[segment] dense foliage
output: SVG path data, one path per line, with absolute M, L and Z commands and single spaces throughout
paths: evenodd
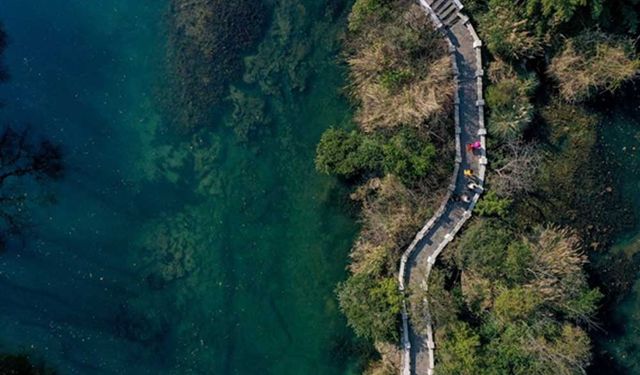
M 640 67 L 629 35 L 620 34 L 632 29 L 619 29 L 604 21 L 604 15 L 619 14 L 615 6 L 602 1 L 525 1 L 523 7 L 515 7 L 509 0 L 472 1 L 469 8 L 489 51 L 487 91 L 490 168 L 486 192 L 474 211 L 479 216 L 444 255 L 444 260 L 434 272 L 428 294 L 415 290 L 410 302 L 413 316 L 419 316 L 424 296 L 428 299 L 436 324 L 438 372 L 444 374 L 584 374 L 592 359 L 590 330 L 598 324 L 598 309 L 604 294 L 589 285 L 585 267 L 590 251 L 607 249 L 615 233 L 620 233 L 631 220 L 612 187 L 610 172 L 604 173 L 602 156 L 598 148 L 599 115 L 588 103 L 604 91 L 612 93 L 638 74 Z
M 443 188 L 450 175 L 453 156 L 452 122 L 449 115 L 453 94 L 452 73 L 445 42 L 431 26 L 427 17 L 420 7 L 408 0 L 356 0 L 350 14 L 345 56 L 351 77 L 350 93 L 356 106 L 355 129 L 329 128 L 322 136 L 317 148 L 316 169 L 321 172 L 338 176 L 353 187 L 352 200 L 361 207 L 362 228 L 351 252 L 350 277 L 336 289 L 340 306 L 357 335 L 374 342 L 383 359 L 370 365 L 366 373 L 379 375 L 397 372 L 397 345 L 402 298 L 397 285 L 397 266 L 401 253 L 430 214 L 444 192 Z
M 450 254 L 448 265 L 458 270 L 460 277 L 444 291 L 443 284 L 435 283 L 431 287 L 441 289 L 430 293 L 436 295 L 449 292 L 450 297 L 433 304 L 432 310 L 438 326 L 436 334 L 440 347 L 438 354 L 440 358 L 439 371 L 444 374 L 465 374 L 469 373 L 492 374 L 582 374 L 591 359 L 589 337 L 580 324 L 591 323 L 602 295 L 598 290 L 589 288 L 583 268 L 586 258 L 577 236 L 569 231 L 555 228 L 536 228 L 529 234 L 521 234 L 494 220 L 477 220 L 464 234 Z
M 357 335 L 374 340 L 393 341 L 398 339 L 397 321 L 401 308 L 402 297 L 398 292 L 397 280 L 393 278 L 377 279 L 366 273 L 359 273 L 350 278 L 338 287 L 338 295 L 340 303 L 351 327 L 353 327 Z
M 518 76 L 515 70 L 502 61 L 498 61 L 491 64 L 490 69 L 490 76 L 492 79 L 492 84 L 487 88 L 486 95 L 486 102 L 490 109 L 488 125 L 491 134 L 505 139 L 512 139 L 519 138 L 532 120 L 534 115 L 534 108 L 531 98 L 538 84 L 537 80 L 533 75 L 529 74 L 525 76 Z
M 323 173 L 339 175 L 347 178 L 370 173 L 371 175 L 392 174 L 399 177 L 405 184 L 412 184 L 426 177 L 430 171 L 436 152 L 435 147 L 426 139 L 425 135 L 411 128 L 405 128 L 386 139 L 383 134 L 366 134 L 355 131 L 348 132 L 341 129 L 329 129 L 323 135 L 317 148 L 316 168 Z
M 638 26 L 637 0 L 565 0 L 467 0 L 464 4 L 487 48 L 487 91 L 490 168 L 485 193 L 476 207 L 477 216 L 431 273 L 428 292 L 413 289 L 409 297 L 412 323 L 417 330 L 424 329 L 425 298 L 436 322 L 437 371 L 442 374 L 584 374 L 592 359 L 590 329 L 597 325 L 598 309 L 604 294 L 589 284 L 585 268 L 590 251 L 604 249 L 631 220 L 611 185 L 611 173 L 602 173 L 602 158 L 597 145 L 599 117 L 590 104 L 603 90 L 611 93 L 636 76 L 640 68 L 631 40 Z M 439 44 L 440 36 L 421 25 L 429 22 L 424 15 L 412 14 L 410 3 L 399 0 L 356 0 L 350 18 L 347 57 L 351 73 L 352 93 L 358 106 L 357 130 L 330 129 L 321 139 L 316 160 L 317 170 L 343 177 L 353 183 L 362 182 L 351 197 L 362 204 L 363 229 L 352 251 L 351 277 L 338 290 L 341 307 L 357 334 L 375 340 L 394 340 L 395 318 L 383 310 L 400 311 L 391 288 L 401 250 L 431 210 L 424 210 L 431 201 L 423 187 L 444 181 L 440 160 L 448 160 L 437 145 L 441 137 L 452 138 L 441 126 L 450 105 L 451 86 L 444 83 L 444 50 Z M 370 368 L 371 373 L 382 374 L 397 372 L 389 353 L 384 351 L 383 360 Z

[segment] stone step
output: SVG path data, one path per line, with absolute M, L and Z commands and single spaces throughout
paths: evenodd
M 442 17 L 441 20 L 445 25 L 451 27 L 458 23 L 457 22 L 461 20 L 461 18 L 459 16 L 459 12 L 456 10 L 457 11 L 453 12 L 447 17 L 443 19 Z
M 452 3 L 451 0 L 435 0 L 433 4 L 431 6 L 434 11 L 438 14 L 440 14 L 440 10 L 447 5 Z
M 446 19 L 447 19 L 453 14 L 457 14 L 458 10 L 458 9 L 453 2 L 452 4 L 452 2 L 448 4 L 448 6 L 438 13 L 439 19 L 444 23 Z

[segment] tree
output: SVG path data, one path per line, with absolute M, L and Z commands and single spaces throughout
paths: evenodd
M 346 316 L 349 324 L 358 336 L 378 341 L 395 341 L 398 337 L 398 320 L 402 304 L 402 297 L 399 292 L 396 279 L 392 277 L 380 279 L 376 279 L 366 274 L 357 274 L 352 276 L 338 286 L 338 297 L 341 309 Z
M 537 30 L 530 17 L 523 13 L 521 8 L 514 5 L 511 1 L 505 0 L 489 0 L 489 10 L 479 18 L 480 30 L 483 39 L 492 53 L 509 60 L 516 60 L 524 58 L 532 58 L 541 54 L 548 43 L 548 35 Z
M 455 249 L 454 255 L 457 267 L 465 272 L 472 272 L 485 278 L 492 280 L 501 279 L 505 277 L 505 271 L 502 266 L 506 255 L 506 249 L 513 240 L 514 232 L 496 219 L 482 219 L 474 222 L 463 234 L 460 238 Z
M 475 210 L 479 216 L 491 217 L 492 216 L 503 218 L 506 217 L 508 208 L 512 204 L 512 200 L 508 198 L 500 198 L 494 190 L 490 190 L 490 191 L 483 195 L 476 206 Z
M 408 129 L 403 129 L 389 140 L 383 147 L 383 167 L 386 173 L 396 175 L 406 184 L 411 184 L 426 176 L 431 169 L 431 165 L 436 155 L 435 147 L 425 139 L 420 137 L 418 133 L 414 130 Z
M 559 23 L 569 21 L 578 9 L 578 8 L 588 6 L 594 19 L 600 16 L 603 9 L 603 0 L 527 0 L 527 7 L 529 15 L 534 15 L 540 7 L 544 16 L 549 17 Z
M 497 193 L 502 196 L 513 197 L 518 194 L 531 192 L 535 189 L 537 180 L 536 176 L 543 162 L 543 155 L 533 143 L 526 143 L 520 140 L 511 140 L 503 145 L 502 149 L 505 153 L 504 160 L 493 169 L 493 179 L 491 182 L 491 188 Z
M 572 232 L 566 229 L 561 229 L 549 227 L 544 229 L 538 228 L 533 236 L 526 240 L 532 250 L 533 260 L 529 268 L 532 278 L 529 285 L 541 294 L 546 304 L 572 319 L 588 323 L 592 323 L 602 294 L 596 289 L 590 289 L 583 268 L 587 261 L 578 237 Z
M 365 135 L 357 131 L 348 132 L 342 129 L 330 128 L 324 132 L 317 147 L 315 163 L 318 171 L 328 174 L 335 174 L 339 176 L 350 178 L 363 173 L 380 169 L 383 157 L 382 148 L 377 140 L 373 137 Z
M 541 298 L 534 289 L 518 286 L 518 287 L 503 290 L 498 296 L 495 301 L 494 308 L 494 313 L 499 320 L 504 322 L 506 321 L 527 320 L 532 318 L 535 311 L 542 301 Z
M 579 102 L 587 100 L 597 93 L 603 91 L 613 92 L 617 89 L 626 81 L 636 76 L 640 70 L 640 61 L 635 54 L 632 40 L 617 37 L 596 31 L 582 33 L 576 37 L 567 40 L 564 47 L 560 53 L 552 59 L 548 72 L 559 84 L 560 93 L 565 100 L 572 102 Z
M 467 375 L 477 374 L 481 367 L 479 359 L 480 337 L 466 323 L 458 322 L 447 327 L 446 333 L 446 337 L 442 340 L 437 353 L 440 359 L 438 363 L 438 373 L 444 374 Z

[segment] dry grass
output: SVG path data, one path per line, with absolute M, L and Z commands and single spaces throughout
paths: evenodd
M 377 128 L 386 128 L 393 127 L 403 124 L 418 126 L 429 120 L 435 120 L 444 115 L 450 110 L 454 87 L 451 77 L 449 57 L 444 57 L 431 64 L 431 70 L 427 77 L 412 82 L 404 86 L 397 92 L 391 92 L 378 83 L 366 83 L 358 87 L 358 94 L 362 106 L 356 118 L 366 132 Z
M 542 296 L 546 302 L 559 302 L 566 300 L 568 296 L 575 292 L 575 284 L 566 281 L 584 277 L 583 267 L 587 262 L 587 258 L 583 251 L 579 238 L 576 234 L 566 229 L 552 228 L 541 229 L 533 239 L 527 240 L 528 245 L 531 249 L 534 260 L 529 271 L 533 274 L 533 279 L 529 286 Z
M 352 195 L 352 199 L 360 201 L 362 205 L 362 229 L 359 237 L 351 252 L 352 262 L 350 268 L 353 273 L 366 272 L 377 273 L 383 270 L 395 270 L 397 260 L 404 246 L 413 237 L 428 215 L 428 210 L 424 207 L 430 207 L 430 202 L 426 194 L 411 190 L 404 186 L 396 177 L 389 175 L 382 179 L 375 178 L 360 188 Z
M 363 373 L 363 375 L 394 375 L 399 373 L 401 368 L 401 353 L 396 345 L 386 343 L 376 342 L 375 345 L 376 349 L 381 356 L 380 360 L 372 362 Z
M 402 4 L 407 7 L 405 12 L 398 11 L 398 16 L 382 25 L 372 25 L 352 41 L 352 48 L 355 52 L 347 59 L 350 67 L 353 96 L 361 103 L 356 119 L 364 131 L 371 131 L 380 128 L 390 128 L 402 125 L 418 126 L 429 120 L 435 120 L 446 115 L 450 109 L 454 88 L 450 62 L 442 36 L 433 29 L 430 22 L 419 6 Z M 391 88 L 384 78 L 390 72 L 397 72 L 406 77 Z
M 566 101 L 577 102 L 585 100 L 598 91 L 606 91 L 613 92 L 624 82 L 636 76 L 640 70 L 640 62 L 633 52 L 631 40 L 619 39 L 600 32 L 590 32 L 575 38 L 567 40 L 565 48 L 558 56 L 554 57 L 549 67 L 549 74 L 558 81 L 561 95 Z

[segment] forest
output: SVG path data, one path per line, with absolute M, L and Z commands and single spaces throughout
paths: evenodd
M 473 0 L 464 2 L 465 10 L 484 41 L 489 167 L 486 190 L 464 231 L 441 256 L 430 279 L 429 292 L 410 290 L 409 302 L 414 324 L 420 324 L 418 312 L 427 300 L 436 326 L 436 372 L 440 374 L 584 374 L 594 360 L 591 335 L 601 328 L 601 305 L 620 297 L 631 283 L 622 270 L 607 270 L 595 276 L 588 265 L 592 255 L 606 256 L 615 236 L 630 228 L 634 221 L 633 213 L 615 189 L 613 172 L 607 168 L 597 141 L 602 125 L 597 103 L 621 96 L 640 71 L 637 42 L 640 10 L 636 0 L 519 0 Z M 362 230 L 352 249 L 351 276 L 337 288 L 340 306 L 357 335 L 375 343 L 380 355 L 364 372 L 368 374 L 393 374 L 399 371 L 399 316 L 401 302 L 396 283 L 399 255 L 440 200 L 451 169 L 453 129 L 450 117 L 452 85 L 441 37 L 414 2 L 397 0 L 356 0 L 351 12 L 344 54 L 350 70 L 350 93 L 357 111 L 353 130 L 330 129 L 319 143 L 316 162 L 318 171 L 337 175 L 353 186 L 352 198 L 361 208 Z M 620 269 L 632 269 L 631 259 L 620 260 Z M 410 100 L 419 95 L 425 102 Z

